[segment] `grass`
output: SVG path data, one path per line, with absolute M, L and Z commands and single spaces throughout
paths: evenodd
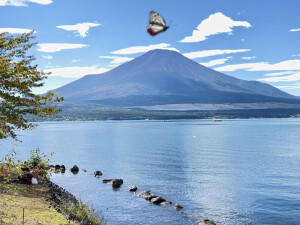
M 41 224 L 50 225 L 57 225 L 78 224 L 72 221 L 67 220 L 63 215 L 59 213 L 48 204 L 45 199 L 49 198 L 48 188 L 47 188 L 46 184 L 35 185 L 13 184 L 0 183 L 0 224 L 15 225 L 21 225 L 23 222 L 23 207 L 25 214 L 24 221 L 26 225 L 43 225 Z

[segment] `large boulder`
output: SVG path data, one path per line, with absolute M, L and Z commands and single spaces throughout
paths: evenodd
M 114 179 L 112 183 L 113 188 L 119 188 L 123 183 L 123 179 Z
M 55 165 L 55 170 L 60 170 L 61 168 L 61 166 L 59 165 Z
M 157 197 L 155 197 L 150 200 L 150 202 L 157 205 L 165 201 L 166 201 L 166 200 L 159 196 Z
M 73 173 L 78 173 L 79 171 L 79 167 L 76 165 L 75 165 L 69 170 Z
M 205 219 L 198 224 L 200 225 L 215 225 L 217 224 L 213 221 L 208 219 Z

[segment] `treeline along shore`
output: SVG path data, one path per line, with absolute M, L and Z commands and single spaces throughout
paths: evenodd
M 264 118 L 300 118 L 300 108 L 294 108 L 250 109 L 222 110 L 205 110 L 199 111 L 193 110 L 185 111 L 184 109 L 175 111 L 161 110 L 146 110 L 138 108 L 123 108 L 109 107 L 96 104 L 82 103 L 79 104 L 75 103 L 64 103 L 57 106 L 61 110 L 58 114 L 45 117 L 38 117 L 27 115 L 26 118 L 30 121 L 34 122 L 49 121 L 84 121 L 107 120 L 143 120 L 147 119 L 152 120 L 184 119 L 209 119 L 215 117 L 226 119 L 231 119 Z

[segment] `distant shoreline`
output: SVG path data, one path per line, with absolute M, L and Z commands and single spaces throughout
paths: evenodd
M 31 122 L 56 121 L 81 121 L 126 120 L 165 120 L 188 119 L 210 119 L 214 118 L 225 119 L 239 119 L 262 118 L 300 118 L 300 108 L 262 109 L 246 109 L 224 110 L 207 110 L 199 111 L 195 110 L 183 111 L 185 110 L 180 111 L 156 110 L 132 109 L 105 107 L 98 105 L 88 105 L 88 107 L 72 105 L 59 107 L 63 110 L 56 115 L 45 117 L 37 117 L 27 116 L 27 120 Z

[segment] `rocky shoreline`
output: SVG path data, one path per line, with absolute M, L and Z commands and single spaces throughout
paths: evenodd
M 76 197 L 66 190 L 58 185 L 49 180 L 48 183 L 49 191 L 51 196 L 50 200 L 53 206 L 58 212 L 62 212 L 61 206 L 67 204 L 72 205 L 76 205 L 80 203 L 76 198 Z M 139 197 L 143 198 L 153 204 L 158 205 L 172 205 L 173 203 L 169 201 L 158 195 L 154 194 L 149 190 L 137 193 L 137 186 L 128 186 L 127 190 L 133 193 Z M 102 183 L 106 183 L 111 184 L 114 190 L 119 189 L 123 183 L 123 179 L 109 179 L 105 178 L 107 179 L 102 179 Z M 55 166 L 51 165 L 50 168 L 53 172 L 60 172 L 65 173 L 66 170 L 64 165 L 61 166 L 57 165 Z M 214 221 L 207 219 L 201 221 L 197 221 L 198 225 L 217 225 Z M 74 165 L 70 170 L 73 174 L 77 174 L 80 170 L 78 166 Z M 185 213 L 182 210 L 183 206 L 179 204 L 175 204 L 174 208 L 181 213 Z M 94 177 L 99 178 L 104 174 L 98 170 L 94 172 Z M 73 215 L 69 215 L 68 218 L 73 220 L 77 218 Z M 86 172 L 84 169 L 81 171 Z

